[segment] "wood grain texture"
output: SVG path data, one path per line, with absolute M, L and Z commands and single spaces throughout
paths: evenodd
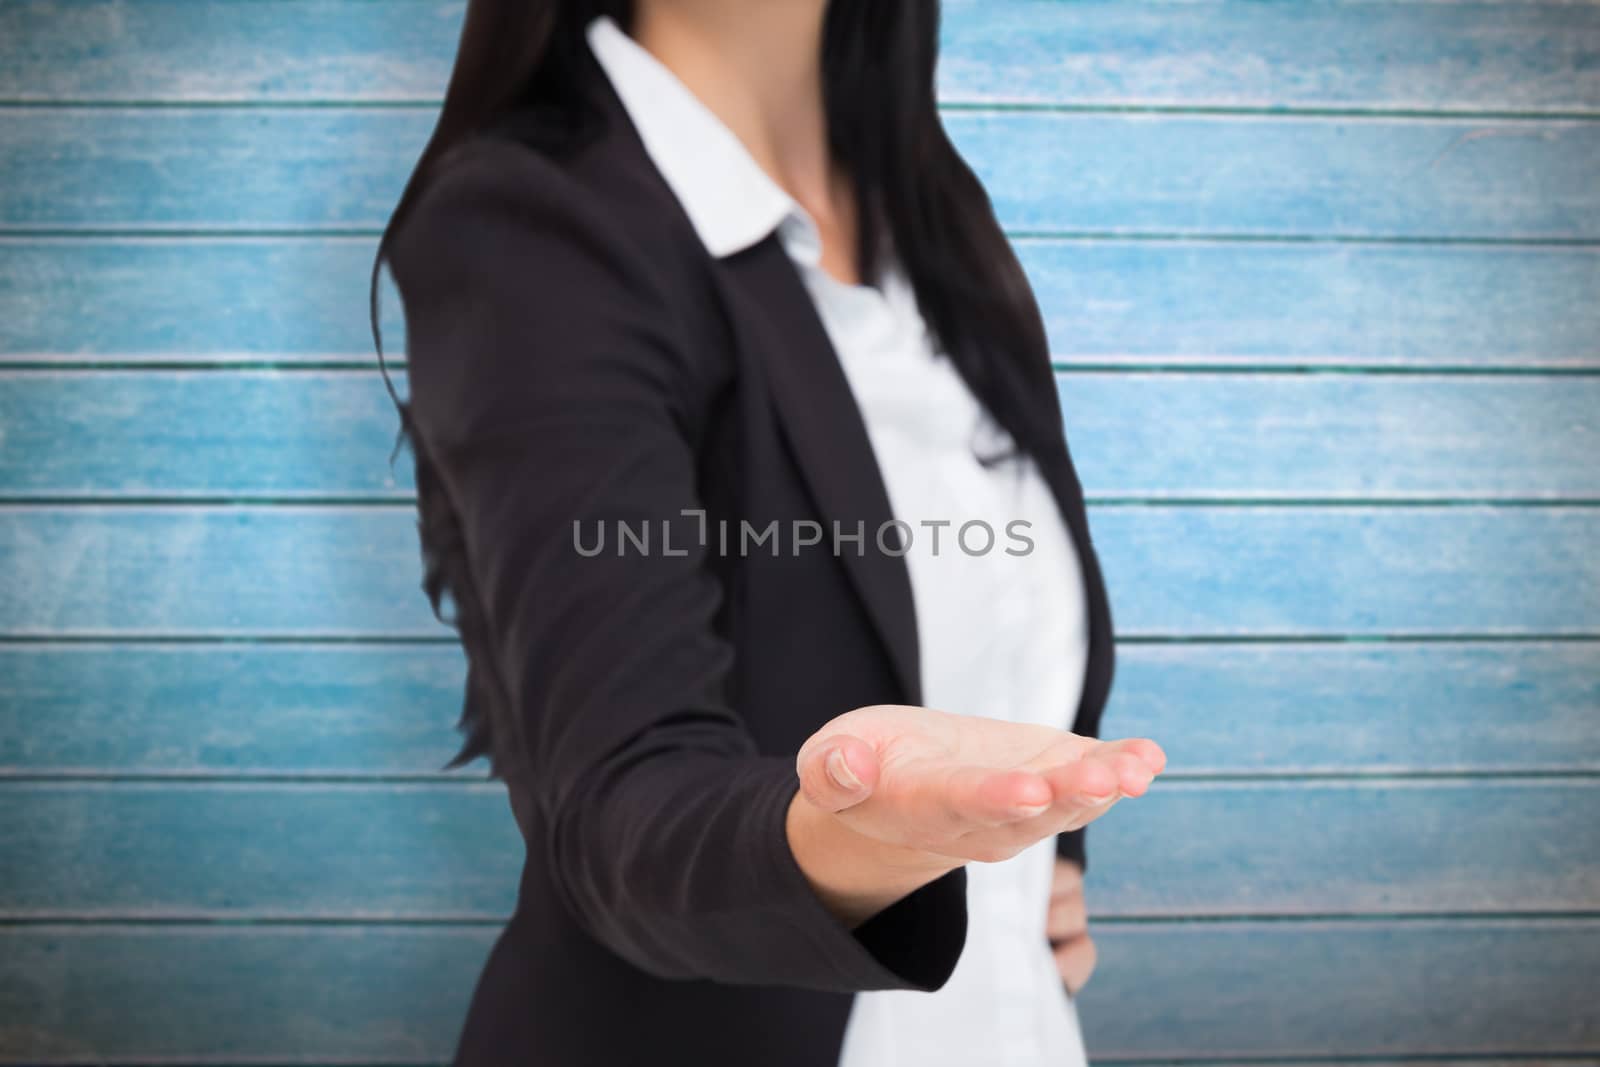
M 0 865 L 9 872 L 0 894 L 0 919 L 137 918 L 438 919 L 504 921 L 511 913 L 525 851 L 502 784 L 333 784 L 0 782 L 0 806 L 21 813 L 0 830 Z
M 1342 498 L 1354 500 L 1461 498 L 1533 500 L 1600 499 L 1600 378 L 1510 377 L 1503 375 L 1406 375 L 1185 373 L 1151 374 L 1077 372 L 1057 375 L 1058 391 L 1072 455 L 1090 495 L 1153 498 Z
M 1290 374 L 1078 372 L 1058 375 L 1058 388 L 1078 474 L 1089 495 L 1151 498 L 1600 499 L 1600 378 L 1465 375 L 1392 377 Z M 370 371 L 0 371 L 0 424 L 7 447 L 0 451 L 0 498 L 247 496 L 411 499 L 414 488 L 411 454 L 403 452 L 390 464 L 399 421 L 378 375 Z M 394 384 L 405 395 L 406 377 L 397 370 Z
M 1018 251 L 1042 308 L 1053 351 L 1063 361 L 1210 363 L 1253 366 L 1299 365 L 1593 367 L 1600 363 L 1600 248 L 1531 246 L 1371 245 L 1310 245 L 1292 242 L 1166 241 L 1059 241 L 1019 240 Z
M 1025 239 L 1016 245 L 1036 290 L 1056 357 L 1069 365 L 1088 362 L 1302 366 L 1600 368 L 1600 247 L 1340 244 L 1118 239 L 1089 240 Z M 119 360 L 163 361 L 374 359 L 365 308 L 374 241 L 366 237 L 0 238 L 0 361 Z M 386 348 L 392 354 L 404 348 L 398 299 L 390 289 L 384 297 Z
M 525 851 L 501 784 L 68 782 L 0 781 L 0 806 L 14 813 L 0 830 L 0 919 L 505 919 L 511 912 Z M 1097 824 L 1093 833 L 1093 914 L 1102 917 L 1280 916 L 1445 913 L 1566 913 L 1586 910 L 1600 894 L 1600 778 L 1229 782 L 1162 782 L 1145 797 L 1122 804 Z M 1182 744 L 1168 745 L 1174 768 L 1183 767 Z
M 1044 0 L 946 0 L 940 85 L 948 100 L 1137 107 L 1312 108 L 1447 111 L 1455 110 L 1592 111 L 1600 104 L 1600 80 L 1592 61 L 1600 51 L 1600 18 L 1591 4 L 1360 2 L 1313 0 L 1286 4 L 1071 2 Z
M 465 659 L 458 647 L 439 645 L 206 645 L 0 645 L 0 775 L 66 775 L 335 776 L 436 775 L 460 745 L 453 725 L 462 705 Z M 441 777 L 482 779 L 487 767 L 481 761 Z
M 1215 116 L 1038 114 L 1025 113 L 956 114 L 947 123 L 957 144 L 987 186 L 1002 224 L 1014 231 L 1328 236 L 1423 239 L 1592 240 L 1600 231 L 1595 175 L 1600 166 L 1600 123 L 1445 119 L 1359 119 Z
M 1092 830 L 1089 900 L 1101 965 L 1080 1006 L 1094 1062 L 1140 1067 L 1600 1066 L 1600 550 L 1600 2 L 945 0 L 939 85 L 947 128 L 983 178 L 1032 278 L 1059 364 L 1057 383 L 1121 642 L 1105 732 L 1159 737 L 1171 756 L 1170 777 Z M 0 1064 L 443 1065 L 514 887 L 523 851 L 500 786 L 482 782 L 483 764 L 444 774 L 461 700 L 462 656 L 421 595 L 408 456 L 389 466 L 395 418 L 373 368 L 365 290 L 374 239 L 431 124 L 459 29 L 463 0 L 13 0 L 0 4 L 0 365 L 0 433 Z M 384 290 L 388 351 L 405 349 L 398 299 Z
M 1248 1061 L 1249 1067 L 1348 1067 L 1352 1064 L 1359 1064 L 1363 1067 L 1496 1067 L 1600 1067 L 1600 1058 L 1563 1053 L 1553 1056 L 1489 1055 L 1408 1057 L 1401 1055 L 1391 1055 L 1346 1057 L 1313 1055 L 1289 1059 L 1252 1057 Z M 1226 1058 L 1196 1059 L 1150 1058 L 1119 1056 L 1112 1059 L 1101 1057 L 1102 1061 L 1118 1063 L 1121 1067 L 1174 1067 L 1179 1064 L 1205 1065 L 1215 1067 L 1236 1061 Z
M 1217 637 L 1283 634 L 1333 633 L 1353 635 L 1480 633 L 1505 635 L 1594 634 L 1600 606 L 1600 508 L 1501 509 L 1492 506 L 1377 508 L 1351 507 L 1100 507 L 1091 515 L 1092 529 L 1122 633 Z
M 1213 234 L 1519 240 L 1600 239 L 1600 122 L 1558 120 L 1137 115 L 982 111 L 950 113 L 945 124 L 989 191 L 1002 224 L 1017 233 Z M 0 228 L 79 230 L 378 230 L 384 225 L 434 121 L 433 110 L 326 107 L 161 109 L 118 108 L 0 110 Z
M 1139 644 L 1119 646 L 1117 673 L 1106 722 L 1109 733 L 1152 736 L 1169 744 L 1175 773 L 1224 774 L 1511 772 L 1600 771 L 1600 642 L 1405 643 L 1380 641 L 1320 644 Z
M 1588 3 L 1356 3 L 1320 0 L 1283 4 L 1074 2 L 1034 0 L 946 0 L 939 87 L 950 103 L 994 102 L 1105 107 L 1306 108 L 1581 113 L 1600 110 L 1600 21 Z M 261 101 L 358 100 L 380 102 L 435 100 L 443 91 L 463 9 L 461 0 L 262 0 L 241 4 L 218 0 L 14 0 L 0 7 L 0 99 L 36 101 Z
M 0 495 L 272 495 L 290 497 L 337 496 L 410 501 L 414 496 L 413 459 L 406 449 L 389 464 L 400 426 L 395 409 L 376 371 L 192 371 L 0 372 L 0 423 L 12 447 L 0 453 Z M 395 372 L 396 386 L 406 389 L 404 372 Z
M 1600 1058 L 1562 1053 L 1552 1057 L 1538 1055 L 1528 1056 L 1513 1055 L 1456 1057 L 1450 1056 L 1409 1057 L 1398 1055 L 1344 1057 L 1332 1056 L 1308 1056 L 1289 1059 L 1251 1057 L 1248 1062 L 1250 1067 L 1345 1067 L 1356 1062 L 1363 1067 L 1468 1067 L 1598 1067 Z M 1234 1062 L 1227 1059 L 1191 1059 L 1181 1060 L 1169 1057 L 1149 1059 L 1120 1056 L 1108 1061 L 1127 1067 L 1174 1067 L 1178 1064 L 1215 1065 Z
M 1600 642 L 1378 642 L 1120 644 L 1105 733 L 1157 737 L 1174 756 L 1167 781 L 1190 775 L 1296 775 L 1600 772 Z M 0 775 L 40 776 L 434 777 L 459 745 L 453 726 L 461 701 L 464 667 L 459 649 L 442 645 L 74 644 L 0 644 Z M 486 772 L 481 760 L 449 776 L 476 780 Z
M 1565 779 L 1374 779 L 1355 782 L 1168 782 L 1112 812 L 1092 831 L 1093 914 L 1115 916 L 1436 914 L 1576 912 L 1592 910 L 1600 891 L 1600 782 L 1594 776 Z M 1175 767 L 1185 763 L 1181 741 L 1167 748 Z
M 403 928 L 354 925 L 224 927 L 108 924 L 87 927 L 44 925 L 0 929 L 0 1063 L 42 1065 L 125 1063 L 186 1064 L 337 1063 L 419 1065 L 449 1062 L 473 986 L 498 932 L 489 926 Z
M 1593 635 L 1600 632 L 1600 507 L 1162 506 L 1092 507 L 1091 523 L 1121 636 L 1258 637 L 1311 635 Z M 0 634 L 36 637 L 104 635 L 362 636 L 447 637 L 453 633 L 432 619 L 420 590 L 414 512 L 410 507 L 216 506 L 181 507 L 15 506 L 0 508 Z
M 1361 922 L 1112 926 L 1104 923 L 1096 936 L 1102 962 L 1080 1002 L 1086 1039 L 1096 1059 L 1212 1057 L 1237 1062 L 1310 1050 L 1317 1056 L 1374 1056 L 1537 1053 L 1593 1054 L 1600 1049 L 1600 1017 L 1592 1010 L 1594 961 L 1600 958 L 1600 930 L 1593 920 L 1435 920 L 1397 923 Z
M 1295 1049 L 1315 1048 L 1315 1056 L 1511 1058 L 1511 1050 L 1578 1057 L 1600 1055 L 1600 1030 L 1586 982 L 1600 947 L 1600 921 L 1550 918 L 1517 920 L 1164 923 L 1099 923 L 1095 929 L 1101 962 L 1081 1004 L 1089 1047 L 1096 1060 L 1213 1058 L 1228 1062 L 1296 1056 Z M 56 1065 L 112 1062 L 429 1064 L 447 1062 L 473 984 L 496 934 L 493 927 L 60 925 L 0 928 L 0 1004 L 12 1005 L 0 1021 L 0 1062 Z
M 455 633 L 434 620 L 422 593 L 414 508 L 220 507 L 182 509 L 73 506 L 8 509 L 0 517 L 0 633 L 45 636 L 79 633 L 217 635 L 451 637 Z

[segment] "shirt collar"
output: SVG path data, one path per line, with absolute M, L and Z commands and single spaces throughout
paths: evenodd
M 762 169 L 735 134 L 669 69 L 606 16 L 598 16 L 587 26 L 586 35 L 591 49 L 621 101 L 652 160 L 675 195 L 706 248 L 719 259 L 751 247 L 776 229 L 791 257 L 815 266 L 820 260 L 821 246 L 817 228 L 809 214 Z

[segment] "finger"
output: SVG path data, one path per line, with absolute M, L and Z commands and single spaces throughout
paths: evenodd
M 802 792 L 810 803 L 829 812 L 840 812 L 856 805 L 870 797 L 878 782 L 879 766 L 875 751 L 864 740 L 847 734 L 835 734 L 816 746 L 805 746 L 797 758 L 797 769 Z
M 1153 775 L 1160 774 L 1166 767 L 1166 755 L 1163 749 L 1154 741 L 1144 738 L 1129 738 L 1101 742 L 1091 751 L 1098 755 L 1108 755 L 1114 753 L 1125 753 L 1135 757 L 1148 768 Z
M 1143 760 L 1133 753 L 1124 750 L 1116 752 L 1109 756 L 1108 761 L 1117 775 L 1119 788 L 1125 796 L 1138 797 L 1145 794 L 1154 778 L 1154 774 Z
M 1116 797 L 1121 778 L 1104 753 L 1096 752 L 1079 760 L 1059 765 L 1044 771 L 1043 775 L 1053 788 L 1057 803 L 1080 808 L 1092 808 L 1111 801 Z
M 972 766 L 953 768 L 938 786 L 942 794 L 940 800 L 951 828 L 957 831 L 974 823 L 993 826 L 1039 816 L 1051 808 L 1054 798 L 1053 790 L 1047 781 L 1037 773 L 1020 769 L 1004 770 Z
M 1050 903 L 1046 924 L 1046 937 L 1052 943 L 1070 940 L 1086 934 L 1088 922 L 1084 899 L 1081 894 L 1074 893 L 1053 898 Z
M 1097 949 L 1091 937 L 1086 934 L 1055 947 L 1054 954 L 1058 972 L 1069 991 L 1075 996 L 1084 988 L 1095 968 L 1097 961 Z
M 1122 797 L 1116 772 L 1104 760 L 1086 760 L 1045 771 L 1045 776 L 1055 791 L 1057 799 L 1046 819 L 1052 824 L 1054 832 L 1066 832 L 1080 828 L 1102 817 L 1109 812 Z
M 1108 800 L 1104 791 L 1108 772 L 1116 795 L 1108 799 L 1114 800 L 1123 796 L 1136 797 L 1144 795 L 1155 775 L 1152 763 L 1164 765 L 1164 754 L 1155 744 L 1144 739 L 1128 739 L 1101 743 L 1087 753 L 1082 759 L 1064 766 L 1070 769 L 1049 775 L 1053 784 L 1064 790 L 1068 801 L 1082 808 L 1092 808 Z

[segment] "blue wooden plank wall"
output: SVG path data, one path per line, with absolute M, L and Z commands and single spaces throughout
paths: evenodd
M 1160 737 L 1172 757 L 1166 781 L 1095 829 L 1089 897 L 1102 964 L 1081 1005 L 1095 1059 L 1118 1064 L 1600 1064 L 1600 6 L 1592 2 L 1076 2 L 948 0 L 941 89 L 951 130 L 987 182 L 1039 291 L 1122 642 L 1107 730 Z M 453 752 L 462 662 L 419 594 L 407 470 L 386 464 L 395 426 L 366 338 L 364 286 L 373 240 L 430 123 L 462 14 L 459 0 L 0 0 L 0 1064 L 434 1064 L 446 1061 L 478 968 L 512 901 L 520 846 L 500 788 L 435 769 Z

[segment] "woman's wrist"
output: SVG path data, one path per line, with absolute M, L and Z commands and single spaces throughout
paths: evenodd
M 851 929 L 909 894 L 964 864 L 956 858 L 891 844 L 865 836 L 850 828 L 835 814 L 813 804 L 798 790 L 790 803 L 786 824 L 789 845 L 796 861 L 824 905 Z

